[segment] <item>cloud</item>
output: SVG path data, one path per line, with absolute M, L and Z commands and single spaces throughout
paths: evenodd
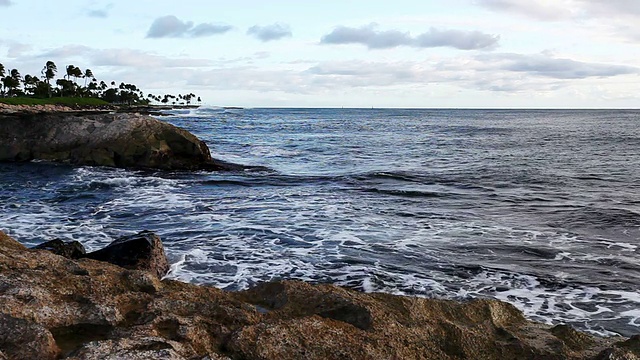
M 0 39 L 0 48 L 7 48 L 6 57 L 8 58 L 12 58 L 14 59 L 22 57 L 27 52 L 34 48 L 30 45 L 14 41 L 15 40 L 4 40 Z
M 482 33 L 478 31 L 444 30 L 440 30 L 432 28 L 427 32 L 418 35 L 414 37 L 408 32 L 403 32 L 395 30 L 383 31 L 378 31 L 376 23 L 358 28 L 340 26 L 336 28 L 330 33 L 322 37 L 320 44 L 361 44 L 366 46 L 370 49 L 385 49 L 406 46 L 419 48 L 450 47 L 462 50 L 466 50 L 491 49 L 497 47 L 499 40 L 499 36 Z
M 251 27 L 247 30 L 247 35 L 252 35 L 264 42 L 281 39 L 285 37 L 292 37 L 292 32 L 289 25 L 277 23 L 272 25 L 260 26 L 256 25 Z
M 184 37 L 201 37 L 224 33 L 231 30 L 233 26 L 227 25 L 222 25 L 207 23 L 202 23 L 194 26 L 194 23 L 190 21 L 183 21 L 172 15 L 157 18 L 152 24 L 147 33 L 147 38 L 164 38 L 171 37 L 175 38 Z
M 91 10 L 87 11 L 87 15 L 90 17 L 99 18 L 106 18 L 108 17 L 108 13 L 107 10 L 102 10 L 102 9 L 100 10 Z
M 415 41 L 418 47 L 451 47 L 463 50 L 486 49 L 495 48 L 497 45 L 499 40 L 499 36 L 485 34 L 478 31 L 442 30 L 442 31 L 433 28 L 428 32 L 420 35 L 416 37 Z
M 321 44 L 362 44 L 371 49 L 391 48 L 406 45 L 410 45 L 412 39 L 409 34 L 397 31 L 375 31 L 376 24 L 372 24 L 358 28 L 340 26 L 336 28 L 330 33 L 322 37 Z
M 99 18 L 107 18 L 109 15 L 109 11 L 114 7 L 113 3 L 109 3 L 111 4 L 107 4 L 104 8 L 100 9 L 90 9 L 86 11 L 86 15 L 90 17 Z
M 23 56 L 25 52 L 31 51 L 32 47 L 33 46 L 29 45 L 15 42 L 13 42 L 9 44 L 7 53 L 7 57 L 12 58 L 17 58 Z
M 230 31 L 233 27 L 229 25 L 218 25 L 207 23 L 203 23 L 197 25 L 190 30 L 189 30 L 188 34 L 193 37 L 201 37 L 224 33 Z
M 477 0 L 473 3 L 491 10 L 512 13 L 544 21 L 554 21 L 565 20 L 575 18 L 589 18 L 634 17 L 640 16 L 640 2 L 636 0 L 608 0 L 604 1 L 586 0 L 531 0 L 527 1 L 515 0 Z
M 0 6 L 5 6 L 5 7 L 13 5 L 12 1 L 8 0 L 0 0 Z
M 210 66 L 212 62 L 206 59 L 180 58 L 172 58 L 132 49 L 94 49 L 86 46 L 78 45 L 68 45 L 45 52 L 38 56 L 38 58 L 47 59 L 63 59 L 82 57 L 88 59 L 91 66 L 129 67 L 143 69 L 156 68 L 189 68 Z
M 532 0 L 527 1 L 515 0 L 478 0 L 476 4 L 492 10 L 514 13 L 544 21 L 555 21 L 570 18 L 573 14 L 570 6 L 567 6 L 566 1 Z
M 582 0 L 576 0 L 588 14 L 595 17 L 627 16 L 633 16 L 635 17 L 640 16 L 640 3 L 636 0 L 610 0 L 604 1 Z
M 600 1 L 592 0 L 530 0 L 526 1 L 516 0 L 471 0 L 474 4 L 493 11 L 514 14 L 540 21 L 557 22 L 561 21 L 570 22 L 572 26 L 585 29 L 596 37 L 606 37 L 608 41 L 640 42 L 640 31 L 637 24 L 640 20 L 640 0 L 604 0 Z
M 493 70 L 499 69 L 514 72 L 527 73 L 534 76 L 539 76 L 563 80 L 572 79 L 601 78 L 612 77 L 622 75 L 636 74 L 640 73 L 640 69 L 630 66 L 606 64 L 583 62 L 570 59 L 558 58 L 552 58 L 542 55 L 500 54 L 485 56 L 479 56 L 478 60 L 491 63 L 490 69 Z

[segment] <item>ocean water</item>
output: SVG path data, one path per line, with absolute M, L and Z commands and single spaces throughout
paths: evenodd
M 337 284 L 363 290 L 453 299 L 495 298 L 515 304 L 530 318 L 551 324 L 565 323 L 599 335 L 634 335 L 640 330 L 640 111 L 622 110 L 429 110 L 355 109 L 204 109 L 168 112 L 162 119 L 191 131 L 206 141 L 215 157 L 237 163 L 265 166 L 273 170 L 237 173 L 165 172 L 67 166 L 47 163 L 0 164 L 0 228 L 31 246 L 53 238 L 81 241 L 89 250 L 107 245 L 113 238 L 147 229 L 157 232 L 163 239 L 172 267 L 170 278 L 232 290 L 243 289 L 263 280 L 294 279 Z

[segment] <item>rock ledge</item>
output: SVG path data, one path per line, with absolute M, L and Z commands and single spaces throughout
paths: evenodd
M 494 300 L 459 302 L 396 296 L 387 294 L 366 294 L 330 285 L 315 285 L 294 281 L 265 283 L 243 292 L 227 292 L 214 288 L 158 279 L 155 273 L 123 268 L 112 264 L 85 258 L 74 260 L 43 250 L 28 249 L 0 231 L 0 359 L 327 359 L 637 359 L 640 354 L 640 337 L 603 339 L 580 333 L 566 326 L 551 327 L 528 321 L 514 306 Z
M 78 165 L 89 165 L 134 168 L 150 168 L 168 170 L 241 170 L 245 167 L 212 159 L 207 145 L 192 134 L 185 130 L 145 115 L 126 113 L 110 113 L 78 114 L 62 111 L 58 112 L 35 113 L 33 112 L 0 114 L 0 161 L 19 161 L 44 160 L 68 163 Z

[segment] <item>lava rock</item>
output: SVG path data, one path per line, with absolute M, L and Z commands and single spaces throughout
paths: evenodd
M 52 359 L 57 359 L 60 351 L 50 331 L 38 324 L 22 319 L 13 317 L 6 314 L 0 313 L 0 360 L 2 357 L 2 352 L 5 352 L 5 358 L 10 359 L 39 359 L 43 360 Z
M 51 112 L 47 113 L 22 113 L 7 115 L 0 114 L 0 161 L 28 161 L 36 159 L 83 165 L 134 168 L 149 168 L 169 170 L 244 170 L 243 166 L 228 163 L 212 159 L 207 145 L 188 131 L 145 115 L 127 113 L 123 114 L 98 113 L 94 114 L 77 114 L 65 112 Z
M 169 269 L 169 265 L 166 256 L 161 240 L 157 235 L 149 231 L 144 231 L 134 235 L 121 237 L 108 245 L 104 248 L 87 254 L 84 257 L 91 259 L 107 262 L 129 269 L 142 270 L 148 271 L 156 275 L 160 278 L 166 274 Z
M 80 242 L 76 241 L 65 242 L 60 239 L 55 239 L 43 243 L 36 246 L 31 249 L 46 250 L 69 259 L 78 259 L 82 257 L 87 253 L 84 247 Z
M 28 250 L 0 231 L 0 359 L 50 359 L 57 355 L 60 359 L 245 359 L 249 360 L 292 359 L 423 359 L 427 360 L 498 359 L 590 359 L 637 359 L 640 354 L 640 337 L 625 338 L 617 337 L 602 338 L 578 332 L 566 326 L 551 326 L 527 320 L 515 306 L 496 300 L 480 299 L 462 302 L 360 292 L 331 285 L 313 285 L 298 281 L 285 281 L 261 284 L 249 290 L 234 292 L 159 278 L 146 271 L 126 269 L 109 263 L 85 259 L 73 260 L 45 251 Z M 152 232 L 136 235 L 148 243 L 157 241 Z M 116 241 L 114 246 L 126 242 L 124 238 Z

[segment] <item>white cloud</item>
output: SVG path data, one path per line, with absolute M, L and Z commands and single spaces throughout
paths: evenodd
M 0 6 L 5 6 L 5 7 L 9 6 L 13 4 L 12 1 L 8 0 L 0 0 Z
M 526 1 L 516 0 L 478 0 L 477 4 L 492 10 L 515 13 L 521 15 L 545 21 L 555 21 L 569 18 L 573 16 L 572 7 L 568 6 L 567 2 L 563 0 L 530 0 Z
M 403 32 L 395 30 L 383 31 L 379 31 L 376 24 L 371 24 L 357 28 L 342 26 L 337 27 L 330 33 L 323 36 L 321 40 L 321 44 L 359 44 L 367 46 L 370 49 L 385 49 L 406 46 L 419 48 L 450 47 L 462 50 L 474 50 L 481 49 L 485 50 L 497 47 L 500 36 L 487 34 L 477 31 L 447 30 L 441 30 L 432 28 L 427 32 L 418 35 L 414 37 L 408 32 Z
M 203 23 L 195 25 L 190 21 L 183 21 L 172 15 L 168 15 L 154 20 L 147 33 L 147 38 L 188 37 L 201 37 L 225 33 L 231 30 L 233 26 L 221 24 Z
M 283 38 L 292 36 L 292 32 L 289 25 L 277 23 L 270 25 L 264 26 L 260 26 L 256 25 L 249 28 L 247 32 L 248 35 L 252 35 L 264 42 L 266 42 L 274 40 L 278 40 Z
M 44 59 L 52 59 L 57 62 L 64 61 L 69 58 L 83 57 L 89 61 L 91 66 L 133 67 L 134 68 L 147 69 L 153 67 L 167 68 L 182 67 L 186 68 L 211 66 L 212 62 L 206 59 L 182 58 L 172 58 L 132 49 L 94 49 L 86 46 L 74 45 L 70 45 L 47 51 L 37 57 Z
M 640 16 L 640 1 L 634 0 L 604 0 L 600 1 L 596 0 L 577 0 L 577 3 L 585 9 L 588 14 L 599 17 L 622 16 Z
M 640 70 L 635 67 L 612 64 L 605 64 L 585 62 L 562 58 L 553 58 L 542 55 L 498 54 L 485 55 L 479 56 L 476 59 L 488 63 L 489 70 L 504 70 L 514 72 L 526 73 L 532 76 L 539 76 L 557 79 L 571 79 L 602 78 L 633 74 L 638 74 Z
M 475 3 L 483 7 L 496 11 L 513 13 L 543 21 L 553 21 L 582 18 L 636 17 L 640 16 L 640 1 L 634 0 L 531 0 L 527 1 L 515 0 L 476 0 Z

